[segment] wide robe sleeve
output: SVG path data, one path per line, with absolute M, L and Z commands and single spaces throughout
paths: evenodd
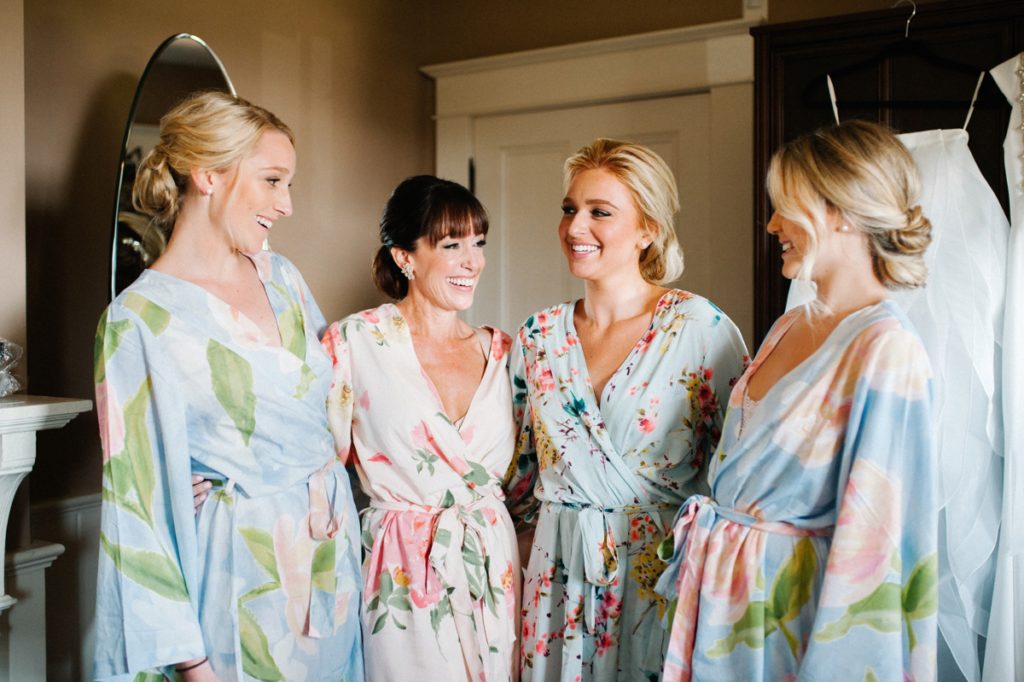
M 937 590 L 937 466 L 933 435 L 930 369 L 925 351 L 916 336 L 901 327 L 885 331 L 862 345 L 855 341 L 848 383 L 853 395 L 841 454 L 837 522 L 827 560 L 819 606 L 799 679 L 836 679 L 842 669 L 842 679 L 873 680 L 935 679 Z
M 707 339 L 700 367 L 690 374 L 689 381 L 692 419 L 696 422 L 691 425 L 694 433 L 692 462 L 697 466 L 703 466 L 709 461 L 719 442 L 725 414 L 732 389 L 749 364 L 749 358 L 743 338 L 735 324 L 716 309 L 715 322 Z
M 322 344 L 332 364 L 332 381 L 327 400 L 328 423 L 334 439 L 336 454 L 343 463 L 347 463 L 352 452 L 352 427 L 354 392 L 350 351 L 344 330 L 339 322 L 333 322 L 322 335 Z
M 129 293 L 122 304 L 115 301 L 100 320 L 94 355 L 97 408 L 103 452 L 101 543 L 98 567 L 95 679 L 110 679 L 169 666 L 206 655 L 197 613 L 198 582 L 195 521 L 192 507 L 191 470 L 186 433 L 186 407 L 175 383 L 162 371 L 159 337 L 169 322 L 169 313 L 137 294 Z
M 533 525 L 539 504 L 534 494 L 534 489 L 538 479 L 539 471 L 533 432 L 529 395 L 526 354 L 530 341 L 531 318 L 522 327 L 514 340 L 509 356 L 509 372 L 512 390 L 513 417 L 516 430 L 516 441 L 513 456 L 506 474 L 504 485 L 507 506 L 518 530 Z

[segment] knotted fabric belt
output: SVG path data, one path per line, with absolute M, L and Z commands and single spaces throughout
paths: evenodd
M 483 497 L 469 504 L 455 504 L 445 508 L 373 499 L 369 507 L 387 511 L 375 538 L 369 561 L 368 580 L 372 580 L 380 571 L 389 570 L 383 564 L 383 542 L 398 514 L 411 513 L 434 516 L 430 548 L 425 559 L 422 588 L 423 594 L 434 600 L 447 594 L 461 649 L 464 672 L 459 665 L 459 678 L 468 671 L 472 680 L 485 679 L 481 652 L 487 650 L 489 639 L 487 618 L 477 618 L 476 611 L 485 607 L 484 601 L 491 601 L 491 570 L 501 570 L 500 566 L 491 566 L 484 530 L 487 523 L 484 510 L 505 514 L 503 501 L 495 494 L 482 489 Z M 431 575 L 437 578 L 439 586 L 429 584 Z M 366 589 L 365 596 L 370 598 L 370 590 Z
M 669 565 L 660 578 L 654 590 L 669 601 L 678 600 L 669 630 L 673 634 L 663 673 L 665 681 L 689 680 L 692 673 L 690 666 L 696 633 L 700 591 L 711 532 L 719 518 L 762 532 L 798 537 L 827 537 L 832 535 L 834 527 L 805 528 L 781 521 L 763 520 L 735 509 L 719 506 L 711 497 L 696 495 L 687 499 L 680 509 L 673 524 L 673 544 L 670 556 L 663 545 L 659 550 L 659 554 Z M 675 636 L 676 632 L 683 634 L 680 638 Z
M 309 501 L 309 513 L 308 532 L 311 539 L 319 543 L 334 540 L 344 525 L 345 483 L 339 480 L 337 471 L 333 469 L 337 461 L 332 457 L 322 468 L 312 473 L 306 481 Z M 337 564 L 346 560 L 347 546 L 338 546 L 336 542 L 331 555 L 333 559 L 328 566 L 321 566 L 319 571 L 314 571 L 314 566 L 310 566 L 309 598 L 305 606 L 302 634 L 311 638 L 320 638 L 332 636 L 335 628 L 337 601 Z M 238 494 L 235 479 L 226 479 L 221 493 L 232 497 Z M 238 539 L 237 514 L 231 513 L 230 523 L 233 537 Z M 234 505 L 218 505 L 218 509 L 230 510 Z M 265 496 L 252 497 L 243 493 L 244 497 L 255 500 Z M 232 552 L 232 556 L 236 555 L 240 548 Z M 317 556 L 315 551 L 310 558 Z
M 586 634 L 594 632 L 598 588 L 612 585 L 617 577 L 619 564 L 618 543 L 620 539 L 615 537 L 613 530 L 614 517 L 645 513 L 656 515 L 675 508 L 674 504 L 658 503 L 626 505 L 615 507 L 599 507 L 582 503 L 544 501 L 546 505 L 561 516 L 574 512 L 577 518 L 576 532 L 566 538 L 564 522 L 559 522 L 560 541 L 563 548 L 568 548 L 567 572 L 569 577 L 565 586 L 566 635 L 563 641 L 562 666 L 561 678 L 567 680 L 581 679 L 583 663 L 583 636 L 569 637 L 569 631 L 577 625 L 571 617 L 578 606 L 582 609 Z

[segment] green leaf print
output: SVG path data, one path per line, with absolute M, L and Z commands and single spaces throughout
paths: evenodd
M 134 328 L 134 323 L 130 320 L 121 320 L 106 324 L 107 314 L 105 311 L 98 326 L 102 332 L 98 332 L 94 344 L 94 384 L 100 384 L 105 378 L 105 372 L 106 362 L 110 360 L 118 348 L 123 337 Z
M 243 663 L 243 672 L 253 678 L 267 682 L 280 682 L 285 679 L 269 652 L 268 639 L 251 612 L 245 608 L 238 608 L 239 618 L 240 639 Z
M 250 590 L 239 597 L 239 604 L 243 604 L 251 600 L 280 588 L 279 582 L 268 582 Z
M 388 613 L 386 612 L 378 617 L 373 627 L 371 634 L 377 634 L 386 625 Z
M 829 624 L 815 635 L 815 639 L 822 642 L 831 642 L 844 636 L 856 625 L 864 625 L 883 633 L 899 632 L 901 625 L 901 594 L 899 585 L 887 582 L 882 584 L 866 598 L 851 605 L 840 619 Z
M 930 554 L 915 566 L 905 587 L 902 594 L 902 606 L 906 617 L 911 620 L 918 620 L 935 614 L 937 609 L 937 559 L 935 554 Z
M 795 545 L 793 553 L 774 578 L 770 596 L 771 609 L 770 613 L 782 623 L 796 618 L 803 607 L 812 598 L 812 588 L 817 567 L 817 558 L 812 544 L 809 539 L 803 538 Z
M 280 330 L 282 345 L 301 360 L 305 360 L 306 343 L 302 312 L 298 304 L 292 300 L 287 290 L 279 284 L 271 282 L 271 285 L 282 299 L 289 301 L 289 305 L 278 317 L 278 325 Z
M 167 599 L 180 602 L 188 602 L 188 591 L 177 564 L 168 557 L 154 552 L 111 543 L 102 532 L 100 539 L 104 551 L 113 561 L 118 571 L 134 582 Z
M 440 503 L 440 508 L 445 509 L 452 507 L 455 503 L 454 496 L 451 491 L 452 490 L 447 490 Z
M 110 459 L 110 472 L 118 500 L 124 506 L 140 516 L 152 528 L 152 501 L 156 483 L 153 464 L 153 456 L 146 419 L 150 404 L 151 386 L 148 374 L 134 396 L 125 405 L 123 413 L 125 429 L 124 450 Z M 138 505 L 131 504 L 126 481 L 131 483 L 137 496 Z M 119 460 L 115 465 L 114 459 Z
M 269 575 L 274 582 L 280 583 L 280 578 L 277 568 L 276 554 L 274 549 L 272 536 L 266 531 L 251 527 L 239 528 L 239 532 L 242 536 L 252 556 Z
M 313 587 L 328 592 L 334 592 L 336 584 L 336 541 L 332 539 L 321 543 L 314 552 L 311 569 Z
M 720 657 L 729 655 L 739 644 L 745 644 L 751 649 L 761 649 L 764 645 L 764 639 L 767 634 L 765 627 L 765 601 L 756 601 L 748 604 L 747 608 L 743 615 L 733 626 L 731 633 L 724 638 L 717 641 L 707 653 L 708 657 Z
M 483 466 L 476 462 L 468 462 L 470 469 L 463 477 L 465 481 L 473 486 L 484 486 L 490 481 L 491 476 Z
M 300 379 L 295 391 L 294 398 L 297 400 L 302 400 L 308 392 L 312 383 L 317 376 L 307 364 L 303 363 L 300 372 Z
M 136 674 L 132 681 L 133 682 L 164 682 L 166 678 L 165 678 L 164 674 L 153 671 L 145 671 Z M 181 677 L 178 675 L 174 677 Z
M 249 363 L 239 355 L 214 339 L 210 339 L 207 346 L 207 359 L 209 364 L 213 389 L 217 399 L 231 418 L 242 437 L 244 444 L 248 446 L 255 427 L 255 413 L 256 399 L 253 390 L 253 382 L 252 369 Z
M 571 401 L 563 404 L 563 410 L 575 418 L 580 419 L 585 411 L 586 404 L 584 400 L 578 397 L 574 393 L 570 393 Z
M 865 671 L 864 682 L 880 682 L 878 677 L 872 668 L 868 667 Z
M 138 315 L 154 335 L 160 335 L 167 327 L 171 318 L 170 313 L 160 306 L 146 298 L 134 292 L 129 292 L 124 296 L 123 304 Z

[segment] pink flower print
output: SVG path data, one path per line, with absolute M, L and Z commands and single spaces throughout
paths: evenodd
M 637 345 L 640 352 L 646 351 L 656 336 L 658 330 L 654 329 L 649 329 L 641 338 Z
M 550 367 L 546 365 L 534 376 L 534 384 L 539 393 L 549 393 L 555 391 L 555 383 L 552 371 Z
M 311 566 L 314 543 L 309 534 L 300 531 L 304 528 L 308 528 L 308 516 L 298 527 L 300 532 L 296 535 L 292 517 L 288 515 L 279 516 L 273 532 L 273 547 L 282 589 L 286 599 L 285 610 L 287 624 L 297 643 L 306 653 L 312 653 L 314 649 L 313 642 L 305 637 L 310 599 L 311 579 Z
M 733 624 L 741 619 L 748 607 L 752 590 L 755 586 L 760 565 L 760 557 L 763 556 L 765 533 L 752 531 L 743 525 L 725 522 L 709 540 L 702 592 L 712 605 L 709 617 L 710 622 L 720 624 Z
M 638 426 L 641 431 L 648 434 L 653 432 L 655 428 L 655 421 L 650 417 L 641 415 L 638 419 Z
M 898 544 L 900 533 L 901 490 L 898 481 L 891 478 L 878 465 L 866 460 L 857 460 L 853 465 L 840 508 L 839 516 L 828 558 L 827 572 L 831 579 L 826 581 L 821 599 L 824 606 L 847 606 L 866 598 L 884 581 L 891 568 L 892 558 Z
M 359 313 L 362 318 L 368 322 L 372 324 L 379 324 L 380 319 L 373 308 L 368 310 L 364 310 Z
M 428 424 L 424 421 L 420 421 L 413 430 L 411 436 L 412 441 L 415 446 L 433 453 L 459 475 L 462 476 L 469 472 L 469 468 L 464 461 L 459 458 L 450 459 L 443 451 L 432 433 Z
M 465 426 L 458 431 L 463 441 L 468 444 L 472 442 L 475 432 L 475 426 Z
M 96 386 L 97 412 L 100 424 L 100 432 L 103 463 L 106 464 L 111 457 L 118 454 L 124 450 L 125 428 L 122 406 L 117 397 L 114 387 L 108 378 Z
M 373 462 L 385 464 L 389 466 L 393 466 L 392 462 L 384 452 L 378 452 L 373 455 L 366 460 L 369 462 Z
M 509 351 L 511 347 L 511 338 L 506 334 L 498 330 L 493 330 L 490 352 L 496 362 L 501 362 L 502 360 Z
M 615 640 L 609 632 L 605 631 L 598 635 L 595 639 L 596 652 L 598 656 L 603 656 L 608 650 L 614 646 Z
M 365 411 L 370 411 L 370 404 L 369 391 L 363 391 L 358 401 L 361 408 Z

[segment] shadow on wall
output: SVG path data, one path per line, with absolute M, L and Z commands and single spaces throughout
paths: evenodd
M 92 366 L 93 338 L 99 316 L 108 302 L 111 224 L 117 168 L 124 126 L 137 78 L 121 72 L 102 82 L 89 106 L 74 149 L 67 150 L 72 159 L 65 192 L 59 189 L 60 178 L 37 178 L 27 198 L 26 217 L 28 350 L 30 390 L 33 394 L 93 398 Z M 29 476 L 32 502 L 98 491 L 100 479 L 101 455 L 95 415 L 91 413 L 71 422 L 65 429 L 39 433 L 35 471 Z
M 62 192 L 59 178 L 37 178 L 27 201 L 26 244 L 30 391 L 35 394 L 93 398 L 93 339 L 98 318 L 108 302 L 111 225 L 117 170 L 124 128 L 137 77 L 121 72 L 102 81 L 89 105 L 74 149 L 69 149 L 71 173 Z M 47 571 L 46 611 L 49 679 L 91 680 L 91 649 L 98 539 L 99 497 L 102 458 L 95 413 L 83 414 L 63 429 L 38 433 L 36 466 L 29 478 L 31 502 L 88 494 L 84 498 L 39 506 L 31 526 L 32 538 L 63 543 L 67 552 Z

